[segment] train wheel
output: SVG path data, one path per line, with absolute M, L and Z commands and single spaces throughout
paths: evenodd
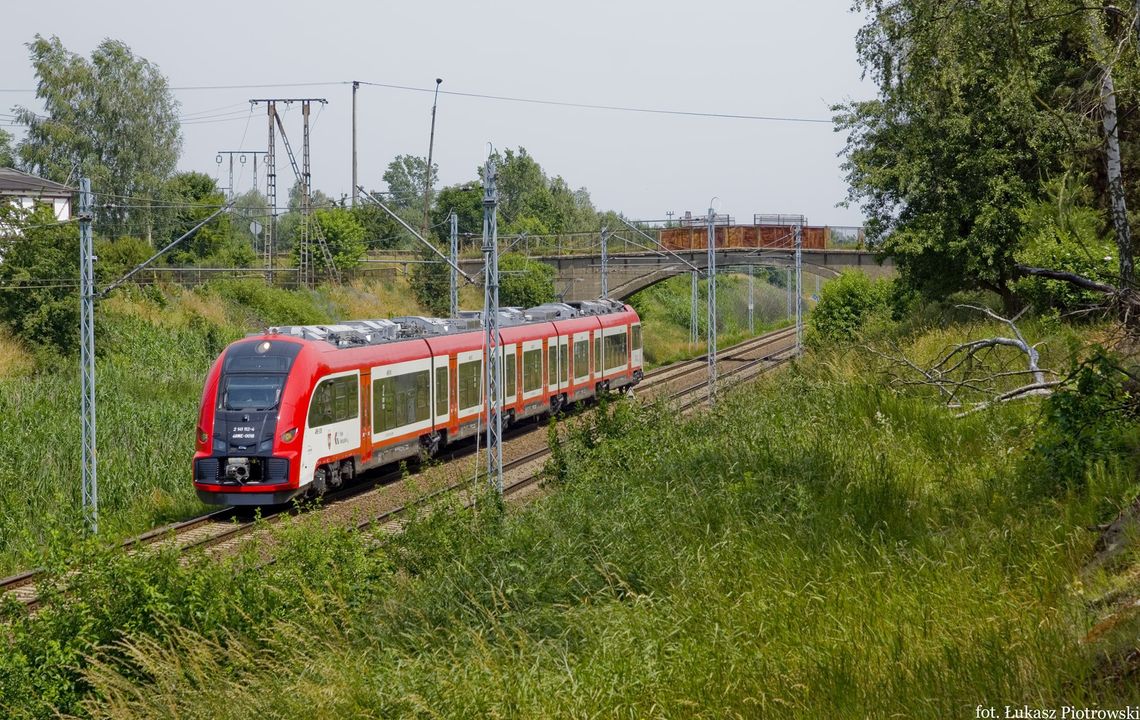
M 340 470 L 340 476 L 343 482 L 351 482 L 355 475 L 355 466 L 353 460 L 345 460 L 341 463 Z
M 321 497 L 326 493 L 328 485 L 328 472 L 326 466 L 322 465 L 315 471 L 313 481 L 311 485 L 311 493 L 312 497 L 317 498 Z
M 438 453 L 440 441 L 440 437 L 437 433 L 432 435 L 422 436 L 420 439 L 420 446 L 417 458 L 421 463 L 429 461 Z

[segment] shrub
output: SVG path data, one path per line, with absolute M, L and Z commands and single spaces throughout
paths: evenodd
M 283 325 L 297 324 L 302 325 L 326 323 L 331 319 L 328 313 L 317 308 L 312 295 L 267 286 L 262 280 L 218 280 L 209 283 L 206 287 L 209 292 L 214 292 L 223 298 L 252 311 L 254 324 Z
M 544 263 L 532 260 L 518 253 L 506 253 L 500 257 L 500 291 L 499 300 L 501 306 L 533 307 L 556 299 L 554 284 L 555 272 L 553 267 Z
M 885 321 L 891 317 L 893 301 L 892 282 L 888 280 L 872 280 L 859 271 L 845 271 L 840 277 L 827 283 L 821 290 L 820 300 L 810 314 L 808 341 L 814 344 L 850 340 L 861 334 L 869 322 L 876 319 Z
M 1086 473 L 1094 464 L 1108 461 L 1122 452 L 1127 426 L 1123 413 L 1126 397 L 1122 374 L 1118 370 L 1114 361 L 1099 348 L 1094 355 L 1078 367 L 1074 374 L 1075 384 L 1048 397 L 1042 407 L 1044 421 L 1036 437 L 1031 467 L 1034 473 L 1051 484 L 1065 488 L 1083 485 Z
M 450 309 L 450 267 L 427 249 L 421 247 L 418 253 L 418 259 L 422 261 L 412 267 L 409 277 L 409 283 L 418 303 L 435 315 L 443 316 L 448 314 Z

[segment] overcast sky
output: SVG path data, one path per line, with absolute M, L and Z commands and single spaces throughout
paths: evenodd
M 589 104 L 713 113 L 829 119 L 831 103 L 873 95 L 855 60 L 854 36 L 863 19 L 849 11 L 850 0 L 708 0 L 696 3 L 671 0 L 420 2 L 198 0 L 188 4 L 141 0 L 61 1 L 49 7 L 24 2 L 6 4 L 0 32 L 0 113 L 22 103 L 38 109 L 26 44 L 37 33 L 59 36 L 68 49 L 86 56 L 105 37 L 117 38 L 162 69 L 182 106 L 184 145 L 179 167 L 207 172 L 229 182 L 214 160 L 220 149 L 264 149 L 267 143 L 264 107 L 250 113 L 250 97 L 324 97 L 329 105 L 313 112 L 312 157 L 313 186 L 335 197 L 351 192 L 351 80 L 430 88 L 441 77 L 441 90 Z M 703 213 L 715 195 L 717 211 L 750 223 L 753 213 L 805 213 L 812 224 L 860 224 L 860 211 L 835 206 L 846 197 L 840 167 L 843 139 L 830 124 L 684 116 L 540 105 L 440 94 L 434 154 L 443 184 L 470 181 L 492 142 L 497 149 L 524 146 L 550 175 L 562 175 L 572 187 L 588 187 L 595 205 L 641 219 L 664 218 L 667 211 Z M 398 153 L 427 154 L 432 96 L 427 92 L 364 86 L 358 91 L 358 170 L 363 185 L 379 189 L 384 166 Z M 300 153 L 301 129 L 299 106 L 283 117 L 292 143 Z M 253 184 L 251 163 L 235 184 L 240 192 Z M 292 183 L 282 157 L 280 188 Z

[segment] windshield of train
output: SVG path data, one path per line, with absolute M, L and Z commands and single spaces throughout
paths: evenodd
M 226 351 L 219 391 L 219 407 L 228 410 L 268 410 L 276 407 L 280 401 L 285 382 L 292 365 L 301 348 L 299 343 L 275 340 L 256 339 L 235 344 Z
M 267 410 L 276 407 L 280 399 L 286 375 L 267 375 L 239 374 L 226 377 L 222 389 L 222 406 L 228 410 Z

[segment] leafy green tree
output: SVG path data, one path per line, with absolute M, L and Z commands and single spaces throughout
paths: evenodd
M 50 346 L 66 352 L 75 350 L 78 333 L 78 297 L 79 237 L 77 225 L 57 223 L 50 208 L 42 206 L 28 212 L 6 202 L 0 205 L 0 320 L 32 347 Z
M 286 212 L 278 216 L 275 244 L 278 251 L 285 251 L 292 248 L 300 231 L 300 225 L 302 214 L 302 200 L 301 185 L 298 180 L 290 187 Z M 311 189 L 311 201 L 310 206 L 313 210 L 340 207 L 339 203 L 331 197 L 318 189 Z
M 103 231 L 113 234 L 140 234 L 150 238 L 155 216 L 146 199 L 157 197 L 166 179 L 172 175 L 182 145 L 177 104 L 163 75 L 153 63 L 135 56 L 123 42 L 108 39 L 99 44 L 88 60 L 65 49 L 58 37 L 45 38 L 37 34 L 28 46 L 37 81 L 37 97 L 44 107 L 44 115 L 24 106 L 14 109 L 19 122 L 27 127 L 27 136 L 17 149 L 23 168 L 57 182 L 72 183 L 80 176 L 90 177 L 94 192 L 128 197 L 100 203 L 99 216 Z
M 472 182 L 467 184 L 446 186 L 437 191 L 431 217 L 432 224 L 438 228 L 437 234 L 446 237 L 450 230 L 447 224 L 449 213 L 454 210 L 458 217 L 458 231 L 461 236 L 481 235 L 483 220 L 483 199 L 484 189 L 481 182 Z
M 573 190 L 560 175 L 550 179 L 540 165 L 525 149 L 520 147 L 517 151 L 509 149 L 494 156 L 497 170 L 497 187 L 499 195 L 499 210 L 503 231 L 510 234 L 526 231 L 531 234 L 548 234 L 598 229 L 598 215 L 585 188 Z
M 382 177 L 388 188 L 388 193 L 384 198 L 390 205 L 404 209 L 418 209 L 422 215 L 427 158 L 407 154 L 399 155 L 390 162 Z M 438 167 L 434 162 L 429 180 L 429 186 L 433 187 L 438 178 Z
M 183 234 L 208 217 L 226 202 L 224 195 L 218 188 L 214 179 L 201 172 L 184 172 L 174 175 L 164 186 L 163 193 L 173 207 L 170 212 L 163 245 Z M 170 252 L 168 260 L 173 265 L 195 264 L 208 257 L 217 256 L 230 245 L 242 242 L 235 234 L 231 215 L 223 212 L 177 246 Z
M 105 284 L 114 282 L 125 274 L 151 257 L 154 252 L 150 245 L 143 240 L 133 236 L 124 236 L 114 240 L 100 239 L 95 240 L 95 253 L 98 259 L 95 265 L 95 271 L 98 283 Z
M 421 244 L 418 257 L 422 262 L 412 266 L 409 277 L 409 283 L 418 303 L 437 316 L 446 316 L 450 310 L 450 266 Z
M 364 257 L 366 250 L 365 241 L 365 229 L 347 208 L 333 208 L 314 211 L 312 221 L 322 233 L 326 244 L 338 270 L 344 270 L 356 267 Z M 324 264 L 323 254 L 318 249 L 314 235 L 312 251 L 316 268 Z M 299 264 L 300 244 L 294 244 L 294 262 Z
M 14 167 L 16 164 L 16 156 L 11 144 L 12 139 L 12 135 L 4 130 L 0 129 L 0 167 Z
M 1074 13 L 1066 0 L 1019 4 L 988 0 L 948 7 L 939 0 L 859 0 L 855 8 L 869 12 L 870 20 L 857 37 L 860 62 L 878 85 L 878 98 L 837 107 L 837 124 L 848 133 L 846 171 L 851 201 L 860 203 L 867 214 L 868 240 L 894 259 L 904 281 L 933 297 L 963 289 L 982 288 L 999 293 L 1008 307 L 1015 306 L 1016 255 L 1027 229 L 1020 210 L 1043 197 L 1042 179 L 1058 177 L 1088 161 L 1087 150 L 1096 146 L 1096 130 L 1088 115 L 1078 111 L 1096 92 L 1084 80 L 1090 70 L 1083 13 Z
M 264 238 L 269 219 L 269 215 L 267 207 L 267 199 L 258 189 L 251 189 L 235 197 L 231 214 L 236 236 L 245 240 L 246 244 L 260 251 L 263 247 Z M 255 233 L 251 228 L 251 223 L 255 223 L 260 232 Z
M 520 253 L 505 253 L 500 258 L 500 293 L 499 300 L 501 306 L 510 306 L 533 307 L 556 299 L 554 283 L 556 272 L 552 266 L 530 259 Z
M 1025 230 L 1016 259 L 1026 265 L 1051 268 L 1104 283 L 1113 283 L 1117 277 L 1116 249 L 1112 241 L 1104 235 L 1104 222 L 1101 214 L 1091 203 L 1088 189 L 1056 186 L 1044 200 L 1025 206 L 1020 213 Z M 1100 301 L 1099 295 L 1066 282 L 1040 277 L 1023 277 L 1014 285 L 1018 295 L 1039 308 L 1056 308 L 1062 310 L 1073 310 L 1083 306 L 1090 306 Z
M 397 248 L 407 243 L 409 238 L 407 231 L 403 228 L 386 212 L 367 199 L 350 210 L 352 215 L 364 230 L 364 240 L 367 250 L 385 250 Z

